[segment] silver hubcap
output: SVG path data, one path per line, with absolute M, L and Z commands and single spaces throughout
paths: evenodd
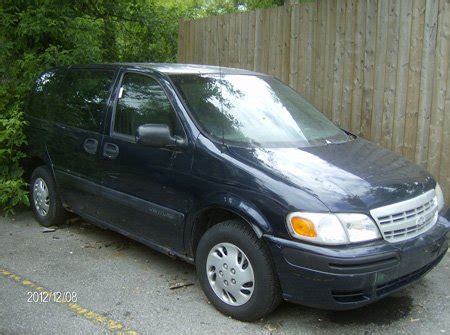
M 236 246 L 230 243 L 220 243 L 212 248 L 207 258 L 206 267 L 207 274 L 210 286 L 218 297 L 224 302 L 233 306 L 239 306 L 244 304 L 252 297 L 255 282 L 253 268 L 248 258 L 243 251 Z
M 35 207 L 40 216 L 46 216 L 48 212 L 50 204 L 50 200 L 49 195 L 48 188 L 45 182 L 42 178 L 37 178 L 34 183 L 33 188 L 33 199 Z

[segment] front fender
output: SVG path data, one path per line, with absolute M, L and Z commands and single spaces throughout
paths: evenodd
M 199 205 L 197 209 L 187 216 L 186 220 L 185 239 L 185 244 L 187 247 L 191 243 L 197 218 L 201 216 L 205 211 L 216 208 L 229 211 L 237 215 L 247 222 L 252 228 L 258 237 L 260 237 L 264 234 L 273 234 L 273 228 L 263 213 L 251 202 L 235 194 L 224 192 L 223 192 L 210 195 Z

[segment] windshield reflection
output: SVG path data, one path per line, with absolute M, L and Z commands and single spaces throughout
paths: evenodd
M 299 94 L 276 79 L 264 76 L 248 75 L 229 75 L 205 74 L 203 75 L 173 75 L 172 80 L 182 95 L 194 117 L 204 131 L 211 136 L 232 145 L 270 147 L 301 147 L 326 144 L 347 141 L 347 135 L 327 119 Z

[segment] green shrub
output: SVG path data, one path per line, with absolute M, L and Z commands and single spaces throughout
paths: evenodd
M 170 10 L 151 1 L 142 0 L 102 1 L 79 0 L 75 2 L 67 0 L 5 0 L 0 3 L 0 208 L 7 214 L 13 213 L 14 208 L 21 204 L 28 205 L 27 184 L 22 178 L 23 170 L 19 163 L 25 157 L 20 149 L 27 143 L 22 131 L 23 123 L 23 102 L 39 73 L 51 67 L 80 63 L 128 61 L 167 62 L 175 60 L 177 42 L 178 20 L 180 13 L 174 7 Z
M 24 156 L 20 149 L 26 142 L 25 137 L 22 132 L 23 121 L 22 120 L 22 114 L 17 104 L 7 114 L 0 117 L 0 204 L 2 204 L 3 209 L 6 214 L 12 213 L 13 209 L 20 204 L 28 205 L 28 196 L 26 190 L 26 184 L 22 179 L 23 170 L 20 165 L 20 161 Z

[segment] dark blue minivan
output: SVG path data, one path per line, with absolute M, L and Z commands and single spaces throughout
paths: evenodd
M 295 91 L 273 77 L 243 70 L 219 67 L 175 64 L 139 64 L 124 63 L 55 68 L 40 75 L 27 103 L 27 128 L 31 203 L 36 218 L 45 227 L 63 222 L 68 212 L 72 212 L 100 226 L 117 231 L 160 251 L 195 264 L 200 283 L 207 297 L 218 310 L 239 320 L 256 320 L 272 311 L 283 299 L 313 307 L 341 310 L 363 306 L 395 292 L 420 278 L 438 264 L 446 253 L 450 218 L 441 189 L 431 175 L 416 165 L 391 152 L 337 127 Z

